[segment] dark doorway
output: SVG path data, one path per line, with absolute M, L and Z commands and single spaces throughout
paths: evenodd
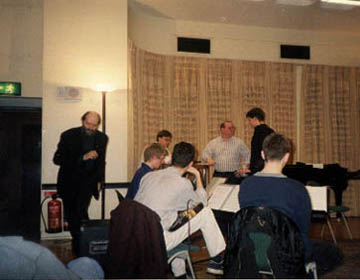
M 10 232 L 22 235 L 24 238 L 36 241 L 40 240 L 40 200 L 41 178 L 41 108 L 23 108 L 0 107 L 0 189 L 0 207 L 1 213 L 6 212 L 9 218 L 8 226 Z

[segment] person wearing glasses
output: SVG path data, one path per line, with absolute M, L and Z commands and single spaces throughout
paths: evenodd
M 131 182 L 131 185 L 126 195 L 125 199 L 134 199 L 138 191 L 141 180 L 146 174 L 152 171 L 160 168 L 164 161 L 166 153 L 165 148 L 161 144 L 157 143 L 153 143 L 145 149 L 144 154 L 144 162 L 141 163 L 141 167 L 137 170 Z

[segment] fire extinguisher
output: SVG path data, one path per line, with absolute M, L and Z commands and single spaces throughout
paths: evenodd
M 42 216 L 45 229 L 46 233 L 55 233 L 62 232 L 62 205 L 61 201 L 56 198 L 61 197 L 57 194 L 54 194 L 50 196 L 45 198 L 42 203 L 43 204 L 47 199 L 51 197 L 52 200 L 48 202 L 47 206 L 48 214 L 48 222 L 46 226 L 45 220 L 43 214 Z

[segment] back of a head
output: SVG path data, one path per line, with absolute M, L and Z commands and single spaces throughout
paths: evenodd
M 155 156 L 158 158 L 159 158 L 167 153 L 164 147 L 158 143 L 153 143 L 145 149 L 144 154 L 144 161 L 146 162 L 148 161 Z
M 265 138 L 263 142 L 262 149 L 264 151 L 265 157 L 265 161 L 281 160 L 285 155 L 286 153 L 290 153 L 291 149 L 291 147 L 290 143 L 288 139 L 282 135 L 276 133 L 272 133 Z
M 96 260 L 89 257 L 80 257 L 71 261 L 67 264 L 67 268 L 72 272 L 76 274 L 81 279 L 104 279 L 104 273 L 103 269 L 100 265 Z
M 172 156 L 172 165 L 174 166 L 183 168 L 187 166 L 190 162 L 194 160 L 195 150 L 194 146 L 192 144 L 185 142 L 178 142 L 174 147 L 173 153 Z
M 246 117 L 247 118 L 255 118 L 260 121 L 265 121 L 265 112 L 260 108 L 256 107 L 254 108 L 253 108 L 249 111 L 247 112 Z
M 159 141 L 159 138 L 165 137 L 169 137 L 172 138 L 172 134 L 167 130 L 162 130 L 158 132 L 156 139 L 156 141 Z

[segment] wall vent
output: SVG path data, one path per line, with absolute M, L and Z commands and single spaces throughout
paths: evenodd
M 310 58 L 310 46 L 289 45 L 288 45 L 281 45 L 280 48 L 281 58 L 298 59 L 305 59 L 309 60 Z
M 210 52 L 210 40 L 208 39 L 190 38 L 182 37 L 178 37 L 178 51 L 181 52 L 203 53 L 209 54 Z

